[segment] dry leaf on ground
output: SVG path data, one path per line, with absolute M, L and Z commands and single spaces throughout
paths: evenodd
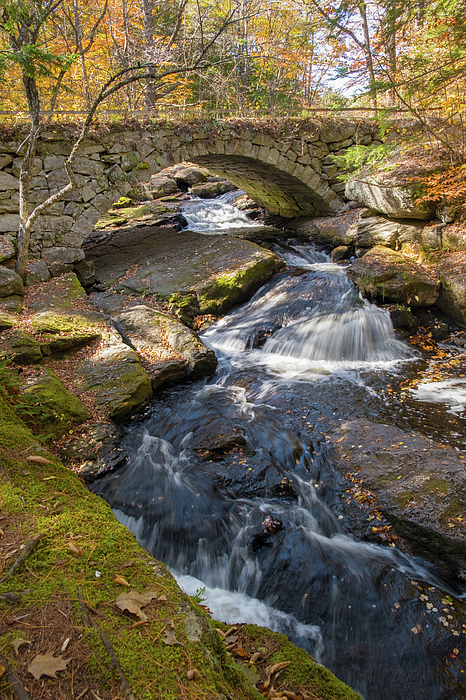
M 28 667 L 28 671 L 33 675 L 36 680 L 38 680 L 44 675 L 52 678 L 56 678 L 56 674 L 58 671 L 65 670 L 71 659 L 62 659 L 62 656 L 55 657 L 50 654 L 48 655 L 37 655 Z
M 146 621 L 148 616 L 140 609 L 159 596 L 156 591 L 151 591 L 141 594 L 140 594 L 135 590 L 130 590 L 119 595 L 115 601 L 118 608 L 123 611 L 127 611 L 138 616 L 141 621 Z
M 116 575 L 114 579 L 113 580 L 114 583 L 125 586 L 129 588 L 131 588 L 130 584 L 129 584 L 125 578 L 120 575 Z
M 171 645 L 169 646 L 175 645 L 180 643 L 176 638 L 175 631 L 172 629 L 166 629 L 164 633 L 164 638 L 163 636 L 162 641 L 167 645 Z
M 11 642 L 15 652 L 15 655 L 18 655 L 19 651 L 21 647 L 22 646 L 26 644 L 30 646 L 31 644 L 32 643 L 28 640 L 20 637 Z
M 42 464 L 51 464 L 53 463 L 49 460 L 41 456 L 27 456 L 26 461 L 34 462 Z

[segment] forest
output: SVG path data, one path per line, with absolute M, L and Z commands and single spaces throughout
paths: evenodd
M 103 84 L 120 71 L 150 64 L 151 70 L 166 73 L 162 83 L 148 79 L 127 84 L 99 107 L 112 114 L 147 112 L 157 115 L 201 116 L 306 115 L 315 110 L 368 109 L 404 111 L 418 118 L 438 116 L 462 123 L 465 109 L 464 87 L 466 68 L 464 4 L 462 0 L 355 2 L 348 0 L 184 0 L 180 2 L 148 0 L 33 0 L 20 1 L 1 0 L 0 108 L 11 117 L 28 111 L 21 76 L 27 75 L 38 80 L 42 109 L 48 113 L 76 114 L 87 112 Z

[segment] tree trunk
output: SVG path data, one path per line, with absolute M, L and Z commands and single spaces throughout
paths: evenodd
M 146 57 L 146 61 L 150 61 L 154 59 L 153 53 L 154 51 L 154 38 L 153 11 L 152 0 L 143 0 L 144 35 Z M 145 102 L 146 110 L 150 111 L 155 107 L 156 99 L 154 83 L 153 79 L 147 78 L 145 86 Z
M 371 104 L 372 108 L 377 108 L 377 103 L 375 91 L 375 75 L 372 55 L 370 37 L 369 28 L 367 18 L 367 10 L 365 2 L 361 2 L 358 8 L 360 13 L 364 39 L 364 47 L 366 62 L 366 66 L 370 84 Z
M 76 45 L 80 57 L 80 61 L 83 79 L 84 95 L 87 110 L 90 108 L 91 102 L 89 88 L 89 80 L 85 60 L 82 37 L 82 30 L 79 12 L 79 8 L 77 0 L 73 0 L 74 23 L 75 27 L 75 35 Z
M 17 244 L 18 244 L 18 254 L 15 269 L 18 274 L 25 282 L 31 229 L 32 225 L 29 221 L 29 189 L 32 167 L 36 150 L 36 146 L 37 138 L 40 126 L 40 101 L 35 79 L 27 76 L 23 74 L 23 82 L 28 104 L 31 124 L 28 139 L 27 151 L 21 164 L 19 183 L 19 224 Z

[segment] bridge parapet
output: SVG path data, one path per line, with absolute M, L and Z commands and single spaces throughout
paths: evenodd
M 330 158 L 331 154 L 341 153 L 354 144 L 368 145 L 377 140 L 377 126 L 369 120 L 342 120 L 290 122 L 290 121 L 264 123 L 230 122 L 134 127 L 130 129 L 116 128 L 96 128 L 83 145 L 75 166 L 79 187 L 39 217 L 32 232 L 30 248 L 31 258 L 41 259 L 58 270 L 60 265 L 76 264 L 83 258 L 82 243 L 92 231 L 96 223 L 120 197 L 166 167 L 185 161 L 201 164 L 217 174 L 228 177 L 271 213 L 289 217 L 331 214 L 341 206 L 344 187 L 338 178 L 337 168 Z M 31 206 L 37 205 L 68 182 L 63 163 L 71 149 L 75 134 L 74 128 L 57 126 L 41 133 L 32 175 L 30 197 Z M 19 222 L 19 171 L 21 160 L 17 153 L 25 134 L 3 137 L 0 143 L 0 261 L 9 257 L 4 252 L 14 247 Z

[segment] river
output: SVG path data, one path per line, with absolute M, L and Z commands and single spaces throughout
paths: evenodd
M 414 372 L 422 359 L 410 345 L 396 339 L 388 312 L 363 300 L 343 270 L 313 246 L 290 242 L 279 251 L 288 265 L 248 302 L 202 332 L 202 341 L 215 350 L 220 364 L 214 377 L 163 391 L 144 414 L 130 425 L 123 445 L 129 458 L 125 467 L 92 485 L 109 502 L 117 516 L 157 558 L 168 565 L 184 589 L 191 594 L 201 588 L 215 618 L 228 622 L 253 622 L 285 633 L 368 700 L 455 700 L 466 697 L 466 618 L 457 582 L 446 582 L 427 562 L 406 555 L 396 547 L 360 541 L 352 531 L 341 496 L 343 479 L 333 471 L 323 424 L 388 411 L 377 390 L 391 378 Z M 457 385 L 415 397 L 410 422 L 432 434 L 448 424 L 448 409 L 462 416 L 465 387 Z M 212 203 L 190 202 L 183 213 L 190 229 L 210 234 L 253 225 L 224 198 Z M 451 444 L 464 448 L 464 434 L 459 431 Z M 407 421 L 393 406 L 391 420 Z

